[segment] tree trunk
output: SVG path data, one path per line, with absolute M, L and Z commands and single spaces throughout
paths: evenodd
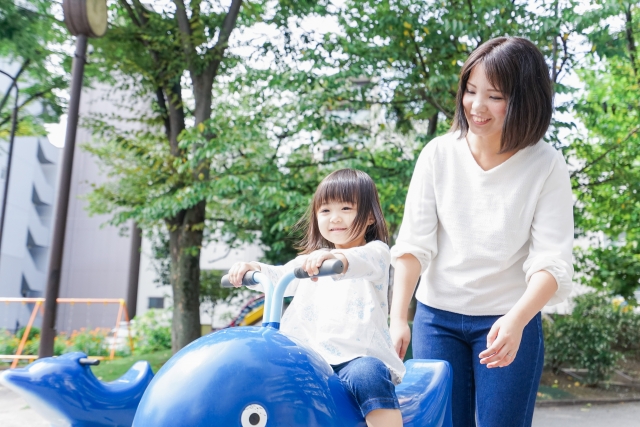
M 437 132 L 438 112 L 437 112 L 429 119 L 428 130 L 427 134 L 430 136 L 435 136 L 436 132 Z
M 173 354 L 201 336 L 199 302 L 200 256 L 203 234 L 206 205 L 206 201 L 202 201 L 193 207 L 183 211 L 167 222 L 170 237 L 171 267 L 171 282 L 173 293 L 172 346 Z

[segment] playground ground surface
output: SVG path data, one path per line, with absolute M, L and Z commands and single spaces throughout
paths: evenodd
M 578 405 L 558 407 L 537 407 L 534 414 L 533 427 L 605 427 L 614 424 L 618 426 L 640 426 L 640 401 L 631 403 L 624 403 L 601 405 Z M 16 394 L 0 385 L 0 425 L 4 427 L 50 427 L 48 423 L 20 397 Z

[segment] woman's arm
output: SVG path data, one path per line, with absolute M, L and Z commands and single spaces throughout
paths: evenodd
M 494 324 L 487 337 L 487 350 L 480 353 L 481 362 L 491 368 L 507 366 L 513 361 L 517 353 L 524 328 L 541 309 L 549 303 L 557 303 L 563 301 L 571 293 L 573 272 L 572 257 L 574 226 L 573 219 L 573 199 L 568 171 L 561 154 L 557 153 L 539 197 L 531 227 L 531 240 L 528 257 L 523 266 L 527 288 L 522 296 L 506 315 L 502 317 Z
M 406 353 L 411 337 L 411 333 L 408 324 L 408 308 L 420 275 L 421 269 L 421 265 L 417 258 L 410 254 L 405 254 L 397 258 L 395 265 L 393 295 L 390 314 L 390 332 L 394 347 L 400 358 L 403 359 Z
M 433 160 L 437 146 L 437 141 L 431 141 L 422 151 L 416 163 L 407 194 L 403 218 L 396 244 L 391 250 L 391 262 L 395 269 L 393 291 L 393 298 L 391 304 L 390 334 L 394 347 L 400 358 L 404 358 L 411 336 L 407 320 L 408 308 L 420 275 L 428 266 L 437 253 L 437 237 L 438 221 L 434 183 Z
M 523 295 L 507 314 L 496 321 L 492 327 L 487 337 L 487 349 L 479 354 L 481 364 L 487 364 L 488 368 L 508 366 L 515 358 L 520 344 L 524 328 L 543 307 L 548 303 L 558 290 L 558 285 L 553 275 L 546 271 L 540 271 L 532 274 L 528 287 Z

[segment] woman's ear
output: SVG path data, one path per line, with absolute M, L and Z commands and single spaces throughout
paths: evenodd
M 367 226 L 369 226 L 373 224 L 375 224 L 376 221 L 375 220 L 373 216 L 371 215 L 370 215 L 367 221 Z

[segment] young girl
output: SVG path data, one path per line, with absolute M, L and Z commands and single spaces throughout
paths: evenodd
M 318 352 L 333 368 L 358 403 L 368 426 L 402 427 L 402 420 L 394 385 L 400 383 L 405 371 L 404 365 L 393 348 L 387 324 L 388 312 L 387 295 L 390 259 L 387 230 L 374 181 L 365 173 L 357 170 L 345 169 L 333 172 L 323 180 L 316 191 L 305 222 L 307 231 L 302 243 L 302 255 L 284 266 L 276 267 L 256 262 L 240 262 L 233 265 L 228 274 L 232 284 L 239 287 L 246 271 L 262 271 L 275 285 L 282 275 L 300 266 L 310 275 L 317 275 L 322 262 L 329 259 L 340 259 L 344 265 L 344 273 L 338 276 L 295 280 L 288 287 L 286 295 L 296 295 L 282 318 L 281 327 L 282 333 L 300 340 Z
M 395 246 L 391 251 L 395 269 L 393 306 L 391 312 L 391 336 L 400 355 L 404 354 L 411 334 L 407 322 L 407 308 L 419 277 L 421 281 L 416 293 L 418 304 L 413 325 L 413 356 L 422 359 L 444 359 L 453 366 L 453 427 L 490 426 L 531 426 L 544 355 L 540 310 L 546 305 L 562 302 L 572 289 L 573 199 L 568 170 L 561 154 L 543 140 L 553 114 L 552 87 L 545 58 L 532 42 L 522 38 L 502 37 L 488 41 L 476 49 L 462 67 L 452 130 L 433 140 L 424 148 L 417 162 L 407 196 L 403 220 Z

